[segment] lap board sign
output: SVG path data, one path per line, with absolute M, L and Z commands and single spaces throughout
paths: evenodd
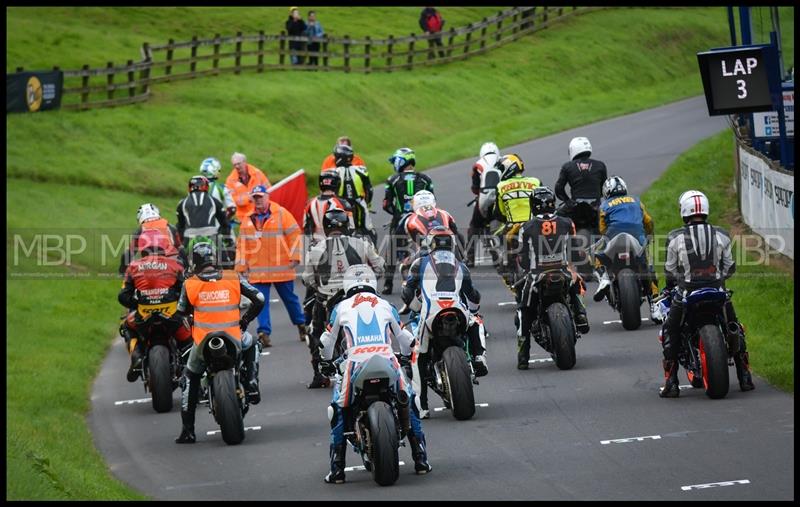
M 59 109 L 63 86 L 63 71 L 25 71 L 7 75 L 7 113 L 16 112 L 34 112 L 55 109 Z

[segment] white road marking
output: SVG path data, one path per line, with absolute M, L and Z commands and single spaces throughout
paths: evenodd
M 516 305 L 516 301 L 510 301 L 506 302 L 499 302 L 498 305 L 499 306 Z
M 694 489 L 703 489 L 715 487 L 730 486 L 738 484 L 750 484 L 750 481 L 745 479 L 746 480 L 739 480 L 725 481 L 713 483 L 703 484 L 684 486 L 683 485 L 680 490 L 687 491 Z
M 487 407 L 490 405 L 487 403 L 476 403 L 475 406 L 478 407 Z M 446 407 L 437 407 L 433 409 L 436 412 L 447 410 Z
M 692 389 L 695 388 L 691 385 L 679 385 L 679 389 L 682 390 L 688 389 Z M 660 388 L 659 386 L 659 391 L 663 391 L 663 386 L 661 386 Z
M 551 362 L 554 360 L 551 358 L 544 358 L 542 359 L 529 359 L 528 363 L 536 363 Z
M 260 430 L 263 428 L 260 426 L 254 426 L 252 427 L 245 427 L 244 430 L 246 431 L 251 430 L 255 431 Z M 207 435 L 213 435 L 222 431 L 220 430 L 212 430 L 214 431 L 209 431 L 208 430 Z
M 603 324 L 608 325 L 606 324 L 619 323 L 623 322 L 620 320 L 610 320 L 608 321 L 603 321 Z M 651 320 L 648 318 L 641 318 L 642 323 L 643 322 Z
M 357 465 L 359 466 L 355 466 L 345 467 L 344 471 L 346 472 L 359 471 L 364 471 L 366 470 L 364 466 L 362 465 Z M 406 462 L 402 461 L 398 461 L 400 466 L 404 466 Z
M 270 299 L 271 304 L 272 303 L 279 302 L 279 299 Z
M 123 400 L 119 401 L 115 401 L 115 405 L 131 404 L 142 403 L 147 403 L 151 401 L 151 398 L 142 398 L 144 399 Z
M 265 356 L 270 355 L 271 352 L 267 351 L 265 352 L 261 352 L 260 354 L 261 356 Z
M 653 435 L 651 436 L 645 436 L 625 438 L 608 440 L 604 440 L 600 442 L 603 445 L 614 443 L 627 443 L 637 441 L 643 441 L 647 439 L 657 440 L 662 438 L 660 435 Z

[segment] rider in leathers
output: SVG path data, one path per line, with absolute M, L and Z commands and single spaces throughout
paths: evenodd
M 481 191 L 488 192 L 488 190 L 483 187 L 485 171 L 494 167 L 499 159 L 500 155 L 499 149 L 495 143 L 491 142 L 486 142 L 480 147 L 479 158 L 472 166 L 471 179 L 471 192 L 476 195 L 473 207 L 473 213 L 468 227 L 467 236 L 467 244 L 469 248 L 467 252 L 467 263 L 468 267 L 474 266 L 475 247 L 472 243 L 472 238 L 478 234 L 482 234 L 489 225 L 491 221 L 491 215 L 485 217 L 481 210 Z
M 419 293 L 423 305 L 420 311 L 417 333 L 418 343 L 422 343 L 426 328 L 425 323 L 429 316 L 430 306 L 429 292 L 436 291 L 457 292 L 460 296 L 460 302 L 472 317 L 467 328 L 467 333 L 473 366 L 476 376 L 485 376 L 488 372 L 486 357 L 485 334 L 481 319 L 475 318 L 480 307 L 480 294 L 473 286 L 469 270 L 464 263 L 458 260 L 454 253 L 454 236 L 450 230 L 442 226 L 437 226 L 430 231 L 426 240 L 427 246 L 425 253 L 415 260 L 411 266 L 408 277 L 403 286 L 402 300 L 408 306 Z M 424 379 L 419 379 L 421 412 L 424 418 L 428 417 L 427 389 Z M 430 356 L 426 349 L 418 355 L 419 371 L 426 371 L 426 362 Z
M 524 286 L 517 293 L 518 308 L 516 317 L 518 344 L 518 369 L 528 369 L 531 326 L 537 317 L 538 305 L 538 294 L 534 286 L 536 275 L 546 270 L 561 270 L 565 276 L 572 279 L 569 292 L 571 305 L 576 326 L 581 333 L 588 333 L 589 327 L 585 309 L 579 295 L 580 285 L 576 274 L 569 269 L 568 260 L 568 238 L 575 235 L 575 227 L 570 219 L 555 215 L 555 194 L 547 187 L 536 188 L 531 197 L 531 209 L 533 217 L 521 227 L 519 234 L 521 249 L 519 257 L 522 270 L 526 273 Z
M 392 335 L 398 343 L 402 356 L 410 356 L 414 338 L 410 333 L 400 327 L 400 318 L 394 306 L 376 294 L 377 280 L 367 265 L 355 265 L 348 268 L 344 276 L 345 299 L 333 309 L 330 320 L 330 329 L 322 334 L 320 355 L 323 361 L 322 367 L 328 374 L 335 370 L 330 360 L 357 345 L 392 344 Z M 349 368 L 337 381 L 331 401 L 330 471 L 323 480 L 327 483 L 345 483 L 345 460 L 347 443 L 343 434 L 353 422 L 350 406 L 352 398 L 351 378 Z M 416 474 L 425 474 L 433 470 L 427 461 L 426 440 L 423 432 L 412 386 L 399 363 L 395 357 L 393 363 L 398 372 L 400 380 L 394 389 L 406 391 L 408 402 L 405 406 L 398 404 L 399 420 L 410 444 Z M 379 333 L 380 341 L 375 341 L 375 333 Z
M 574 199 L 580 198 L 600 200 L 602 195 L 602 186 L 607 178 L 607 169 L 603 162 L 590 158 L 592 151 L 592 147 L 588 139 L 584 137 L 576 137 L 571 140 L 568 149 L 570 160 L 563 164 L 557 181 L 554 188 L 556 197 L 566 204 L 566 214 L 575 204 Z M 569 183 L 571 196 L 566 195 L 565 187 Z
M 350 236 L 349 217 L 344 210 L 334 208 L 327 211 L 324 216 L 323 223 L 326 238 L 311 249 L 302 277 L 303 283 L 315 291 L 315 300 L 312 312 L 312 331 L 309 342 L 309 347 L 314 375 L 308 388 L 328 387 L 330 380 L 319 372 L 319 338 L 324 330 L 326 319 L 330 309 L 340 300 L 344 274 L 351 265 L 369 264 L 379 278 L 383 274 L 385 260 L 380 256 L 371 242 L 365 238 Z
M 731 240 L 728 232 L 721 228 L 707 223 L 709 208 L 708 199 L 702 192 L 690 190 L 683 193 L 679 199 L 680 210 L 685 226 L 670 232 L 667 239 L 667 253 L 665 265 L 666 286 L 663 293 L 672 298 L 668 316 L 662 328 L 665 384 L 659 395 L 663 397 L 678 397 L 680 393 L 678 378 L 678 356 L 681 345 L 680 331 L 685 308 L 685 296 L 694 290 L 705 287 L 724 288 L 724 281 L 734 274 L 736 266 L 731 251 Z M 725 304 L 724 311 L 728 325 L 729 340 L 738 340 L 739 352 L 733 356 L 741 391 L 747 391 L 754 389 L 749 363 L 749 355 L 746 349 L 744 330 L 736 316 L 732 303 L 729 299 Z

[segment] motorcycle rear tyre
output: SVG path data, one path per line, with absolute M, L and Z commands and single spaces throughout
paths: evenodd
M 623 328 L 627 330 L 637 330 L 641 325 L 641 291 L 638 279 L 636 273 L 630 269 L 626 268 L 621 270 L 616 277 L 619 290 L 620 316 Z
M 369 428 L 372 445 L 372 465 L 371 470 L 374 481 L 381 486 L 389 486 L 395 483 L 399 477 L 398 434 L 394 417 L 390 406 L 382 401 L 376 401 L 369 406 L 368 411 Z
M 155 345 L 149 350 L 147 359 L 148 377 L 148 389 L 151 393 L 152 397 L 152 405 L 154 410 L 159 413 L 169 412 L 172 408 L 173 404 L 172 394 L 173 388 L 170 367 L 170 355 L 167 347 L 163 345 Z
M 245 437 L 242 411 L 239 400 L 237 396 L 236 387 L 234 379 L 234 373 L 232 369 L 217 372 L 213 381 L 214 397 L 213 395 L 215 417 L 221 429 L 222 437 L 226 444 L 231 445 L 235 445 L 241 443 Z
M 475 414 L 475 407 L 473 387 L 470 371 L 465 351 L 457 346 L 450 346 L 443 352 L 444 374 L 446 375 L 449 388 L 452 415 L 458 420 L 468 420 Z
M 550 332 L 552 347 L 552 352 L 557 367 L 562 370 L 567 370 L 573 368 L 576 362 L 575 344 L 576 340 L 575 335 L 575 329 L 567 307 L 562 303 L 553 303 L 546 310 Z
M 729 390 L 729 373 L 727 361 L 727 348 L 721 332 L 718 326 L 708 323 L 699 329 L 699 339 L 702 343 L 701 359 L 703 371 L 703 378 L 705 389 L 705 393 L 709 398 L 716 399 L 724 398 Z

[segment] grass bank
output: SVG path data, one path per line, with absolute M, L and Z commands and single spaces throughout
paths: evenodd
M 682 155 L 641 197 L 655 222 L 657 235 L 665 235 L 671 230 L 682 226 L 678 205 L 678 198 L 682 192 L 691 188 L 704 192 L 709 198 L 710 214 L 709 221 L 728 230 L 734 237 L 734 259 L 737 265 L 736 272 L 726 285 L 734 291 L 733 300 L 738 318 L 746 328 L 751 365 L 755 372 L 779 388 L 794 392 L 794 290 L 793 267 L 775 253 L 767 257 L 744 249 L 738 235 L 751 233 L 741 222 L 737 204 L 737 195 L 732 186 L 735 172 L 735 144 L 732 133 L 728 130 L 704 140 Z M 658 247 L 659 255 L 656 259 L 656 269 L 663 285 L 664 240 Z
M 476 154 L 481 143 L 489 139 L 506 146 L 595 121 L 652 107 L 702 93 L 695 52 L 726 44 L 728 34 L 724 8 L 626 9 L 599 11 L 576 17 L 482 56 L 441 67 L 388 74 L 357 75 L 284 72 L 210 78 L 158 86 L 151 101 L 139 105 L 78 113 L 62 112 L 7 116 L 7 224 L 30 242 L 37 227 L 60 232 L 77 228 L 126 232 L 135 228 L 135 211 L 142 202 L 154 201 L 169 219 L 192 174 L 205 156 L 217 156 L 227 165 L 231 151 L 242 151 L 275 181 L 299 167 L 310 168 L 313 176 L 338 135 L 348 133 L 367 162 L 376 184 L 390 171 L 386 158 L 397 146 L 413 146 L 422 169 Z M 51 278 L 45 281 L 7 277 L 7 376 L 7 499 L 81 499 L 140 498 L 112 478 L 92 444 L 85 422 L 91 383 L 109 346 L 121 309 L 116 301 L 119 280 Z M 136 55 L 141 41 L 161 42 L 180 31 L 190 37 L 199 23 L 211 32 L 229 33 L 264 28 L 245 24 L 247 16 L 214 17 L 225 9 L 175 9 L 172 17 L 149 7 L 119 14 L 114 8 L 83 17 L 86 10 L 66 8 L 55 18 L 26 11 L 27 24 L 18 25 L 17 8 L 9 8 L 8 61 L 13 66 L 39 61 L 41 66 L 80 64 Z M 90 248 L 67 268 L 49 267 L 54 274 L 114 272 L 116 261 L 104 266 L 102 257 Z M 7 272 L 45 269 L 28 259 L 17 266 L 7 263 Z M 33 33 L 55 39 L 44 53 Z M 336 26 L 320 7 L 320 19 L 330 32 Z M 346 27 L 369 25 L 352 16 Z M 13 240 L 6 236 L 9 258 L 15 253 Z M 394 23 L 384 18 L 372 20 L 374 27 Z M 351 13 L 358 9 L 330 8 L 333 13 Z M 466 196 L 469 184 L 465 172 L 463 183 Z M 96 54 L 80 53 L 88 46 Z M 274 21 L 282 24 L 283 12 Z

